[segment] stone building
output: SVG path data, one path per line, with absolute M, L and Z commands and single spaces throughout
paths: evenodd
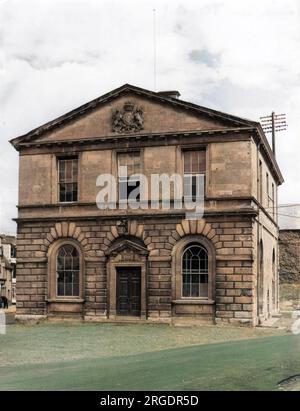
M 0 296 L 6 296 L 9 302 L 15 304 L 16 302 L 16 242 L 16 238 L 10 235 L 0 234 Z
M 279 273 L 280 283 L 300 284 L 300 229 L 286 229 L 280 230 L 279 241 Z
M 124 85 L 10 142 L 20 153 L 20 168 L 17 255 L 17 315 L 19 319 L 75 316 L 91 321 L 109 321 L 162 322 L 174 324 L 190 324 L 206 322 L 255 325 L 278 310 L 278 230 L 276 212 L 277 188 L 284 180 L 260 124 L 180 100 L 178 92 L 153 92 L 130 85 Z M 179 195 L 173 186 L 171 193 L 171 208 L 162 208 L 162 189 L 157 207 L 131 209 L 122 207 L 133 190 L 144 194 L 139 172 L 149 178 L 154 174 L 179 175 L 183 177 L 185 193 L 195 196 L 195 175 L 205 179 L 204 215 L 196 220 L 186 217 L 186 208 L 176 209 L 175 203 Z M 100 209 L 96 204 L 99 187 L 98 175 L 109 174 L 115 177 L 119 187 L 127 188 L 118 193 L 116 209 Z M 122 166 L 128 166 L 128 178 L 119 174 Z
M 298 205 L 286 204 L 279 207 L 280 212 L 279 219 L 280 234 L 279 235 L 279 273 L 280 283 L 291 284 L 300 284 L 300 206 Z

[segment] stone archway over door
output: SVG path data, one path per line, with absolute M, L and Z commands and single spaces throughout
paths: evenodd
M 107 257 L 108 295 L 108 317 L 111 319 L 119 319 L 129 316 L 139 317 L 142 319 L 147 319 L 147 286 L 146 281 L 148 249 L 142 244 L 140 240 L 136 241 L 125 237 L 117 240 L 106 253 Z

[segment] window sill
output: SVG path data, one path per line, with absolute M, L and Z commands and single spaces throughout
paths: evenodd
M 69 303 L 80 304 L 84 302 L 85 300 L 81 298 L 50 298 L 45 300 L 47 301 L 45 302 L 52 303 Z
M 172 304 L 183 305 L 211 305 L 215 304 L 215 302 L 214 300 L 206 299 L 182 299 L 178 300 L 174 300 L 173 299 Z
M 74 205 L 78 204 L 80 202 L 78 201 L 67 201 L 63 202 L 58 202 L 57 205 L 59 206 Z

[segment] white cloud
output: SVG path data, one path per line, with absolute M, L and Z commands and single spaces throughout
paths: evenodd
M 17 178 L 17 156 L 6 140 L 21 134 L 63 113 L 124 83 L 131 83 L 153 90 L 153 8 L 156 8 L 157 46 L 157 89 L 177 89 L 182 93 L 182 98 L 256 120 L 274 110 L 288 113 L 289 131 L 278 136 L 278 157 L 286 182 L 280 191 L 280 199 L 284 202 L 300 202 L 299 178 L 300 164 L 298 160 L 300 120 L 298 114 L 300 103 L 300 9 L 298 0 L 187 0 L 42 0 L 9 0 L 0 2 L 0 179 L 1 195 L 6 204 L 2 209 L 2 219 L 0 229 L 13 229 L 10 219 L 15 213 Z M 191 53 L 201 58 L 196 61 L 190 58 Z M 215 56 L 215 64 L 211 64 Z

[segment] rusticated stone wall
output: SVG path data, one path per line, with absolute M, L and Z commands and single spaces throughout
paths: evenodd
M 253 298 L 255 286 L 253 259 L 255 248 L 253 237 L 253 222 L 251 217 L 211 217 L 196 221 L 190 221 L 172 217 L 128 221 L 128 236 L 140 238 L 149 252 L 147 270 L 147 318 L 153 321 L 161 321 L 172 322 L 176 316 L 184 317 L 188 323 L 193 318 L 191 308 L 188 304 L 177 313 L 173 308 L 172 293 L 172 278 L 175 274 L 172 270 L 172 251 L 177 242 L 187 236 L 200 235 L 209 240 L 215 251 L 215 299 L 212 305 L 199 307 L 198 317 L 207 318 L 215 322 L 240 323 L 240 322 L 252 324 L 255 320 L 254 302 Z M 86 220 L 88 221 L 52 222 L 26 222 L 19 224 L 17 248 L 18 257 L 17 272 L 17 316 L 47 315 L 48 249 L 57 240 L 72 238 L 80 244 L 84 254 L 85 265 L 84 270 L 84 299 L 82 316 L 107 318 L 108 304 L 108 288 L 106 268 L 107 252 L 119 235 L 115 220 Z
M 280 283 L 300 283 L 300 230 L 281 230 L 279 238 L 279 273 Z

